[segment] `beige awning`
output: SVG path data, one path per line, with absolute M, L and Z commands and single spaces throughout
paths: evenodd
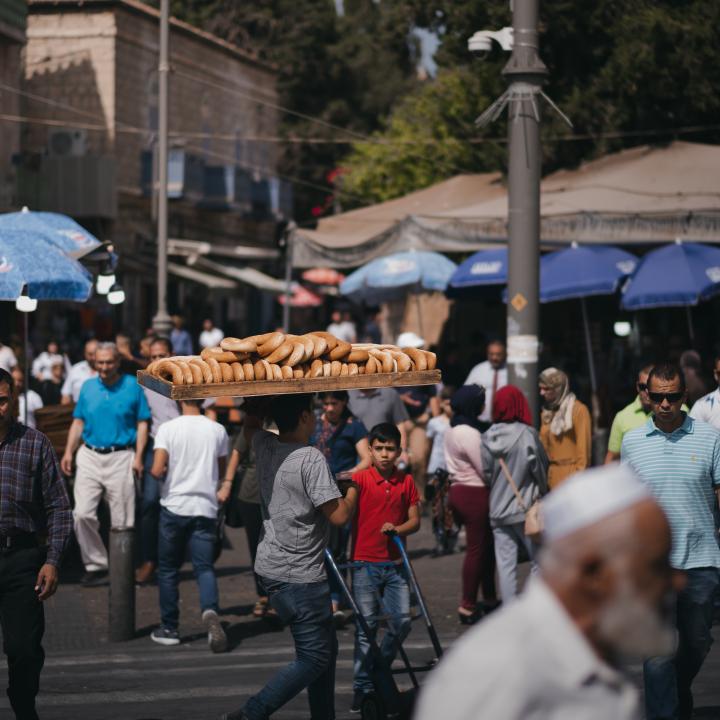
M 240 259 L 272 260 L 280 257 L 279 249 L 273 248 L 244 245 L 226 245 L 200 241 L 175 238 L 168 238 L 168 254 L 189 257 L 215 255 Z
M 284 281 L 275 278 L 253 268 L 245 267 L 241 268 L 226 264 L 217 263 L 204 257 L 200 257 L 193 263 L 193 267 L 227 277 L 240 282 L 251 285 L 261 290 L 277 294 L 285 293 L 286 289 L 286 285 Z
M 168 264 L 168 271 L 174 275 L 186 279 L 202 284 L 212 289 L 237 289 L 237 282 L 213 274 L 202 272 L 196 269 L 170 262 Z

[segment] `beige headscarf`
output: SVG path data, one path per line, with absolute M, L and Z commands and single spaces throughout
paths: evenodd
M 543 406 L 541 413 L 541 420 L 543 424 L 549 424 L 551 432 L 557 437 L 572 429 L 572 414 L 576 398 L 575 394 L 569 391 L 569 377 L 562 371 L 550 366 L 539 375 L 539 383 L 556 391 L 556 400 Z

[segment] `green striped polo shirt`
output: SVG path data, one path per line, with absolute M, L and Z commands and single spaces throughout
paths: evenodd
M 672 531 L 671 565 L 679 570 L 703 567 L 720 567 L 720 549 L 715 526 L 714 511 L 716 499 L 714 490 L 720 485 L 720 433 L 709 424 L 694 419 L 686 414 L 682 425 L 671 433 L 665 433 L 656 427 L 652 417 L 643 425 L 626 433 L 622 441 L 621 462 L 629 464 L 650 489 L 667 515 Z

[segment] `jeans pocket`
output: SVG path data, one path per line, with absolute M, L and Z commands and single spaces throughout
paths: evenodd
M 277 583 L 264 580 L 266 590 L 268 593 L 269 603 L 277 613 L 279 618 L 284 624 L 288 624 L 292 621 L 296 614 L 295 591 L 291 584 L 285 583 Z

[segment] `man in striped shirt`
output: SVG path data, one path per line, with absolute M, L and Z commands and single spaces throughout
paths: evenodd
M 622 441 L 621 462 L 628 463 L 647 484 L 670 520 L 673 539 L 671 566 L 686 572 L 686 585 L 677 598 L 676 619 L 679 641 L 676 656 L 651 658 L 645 664 L 645 696 L 647 720 L 683 720 L 691 717 L 693 704 L 691 686 L 712 644 L 713 597 L 720 583 L 720 552 L 715 523 L 716 494 L 720 497 L 720 433 L 708 424 L 692 418 L 681 409 L 688 399 L 682 370 L 671 364 L 659 364 L 654 367 L 648 378 L 648 393 L 653 413 L 646 424 L 627 433 Z

